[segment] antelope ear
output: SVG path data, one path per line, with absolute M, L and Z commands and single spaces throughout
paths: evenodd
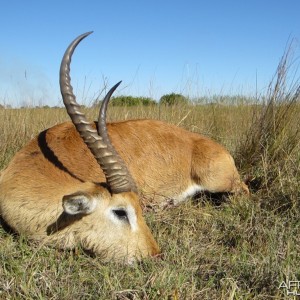
M 63 206 L 64 212 L 71 215 L 82 214 L 91 214 L 96 209 L 97 203 L 96 199 L 87 194 L 83 192 L 79 192 L 69 195 L 65 195 L 62 200 L 62 204 Z

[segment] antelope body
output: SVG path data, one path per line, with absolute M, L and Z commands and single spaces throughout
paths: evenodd
M 153 203 L 161 204 L 172 199 L 176 204 L 199 191 L 219 192 L 248 193 L 248 188 L 241 180 L 232 157 L 224 147 L 208 138 L 160 121 L 148 120 L 135 120 L 105 124 L 106 110 L 109 99 L 116 86 L 109 93 L 103 102 L 99 117 L 99 122 L 91 125 L 80 112 L 70 85 L 69 66 L 72 54 L 76 46 L 87 34 L 77 38 L 68 48 L 62 62 L 60 80 L 63 99 L 72 121 L 59 124 L 41 133 L 17 153 L 0 177 L 0 212 L 5 221 L 14 229 L 35 239 L 57 244 L 62 247 L 73 247 L 77 243 L 97 253 L 102 253 L 107 258 L 119 259 L 125 257 L 129 260 L 159 253 L 158 247 L 143 218 L 138 196 L 138 190 L 144 204 Z M 99 149 L 103 152 L 100 156 Z
M 113 145 L 125 162 L 136 183 L 144 204 L 165 204 L 168 200 L 172 200 L 176 203 L 182 201 L 199 191 L 222 192 L 247 192 L 247 187 L 241 180 L 231 156 L 223 146 L 201 135 L 187 131 L 174 125 L 159 121 L 151 120 L 132 120 L 107 124 L 108 133 Z M 97 162 L 71 122 L 65 122 L 48 129 L 41 133 L 19 152 L 9 166 L 23 170 L 19 176 L 26 176 L 38 179 L 37 174 L 43 173 L 43 176 L 52 178 L 57 175 L 59 182 L 61 177 L 71 177 L 75 185 L 77 181 L 100 183 L 105 182 L 105 177 Z M 23 184 L 27 183 L 26 179 L 22 179 Z M 45 186 L 49 179 L 44 179 Z M 38 182 L 43 182 L 40 176 Z

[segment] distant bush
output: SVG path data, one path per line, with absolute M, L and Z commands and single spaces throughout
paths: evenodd
M 184 96 L 180 94 L 172 93 L 171 94 L 167 94 L 162 96 L 160 99 L 160 104 L 171 106 L 172 105 L 180 105 L 184 104 L 184 105 L 188 104 L 188 99 Z
M 139 106 L 137 105 L 147 106 L 156 105 L 155 99 L 154 101 L 153 99 L 146 97 L 142 97 L 124 96 L 119 96 L 117 97 L 113 97 L 111 101 L 111 105 L 114 106 Z
M 193 103 L 198 104 L 221 105 L 245 105 L 252 104 L 257 102 L 256 98 L 251 96 L 237 95 L 213 95 L 211 96 L 205 96 L 199 97 L 192 99 Z

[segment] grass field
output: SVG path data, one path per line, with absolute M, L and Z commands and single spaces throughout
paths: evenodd
M 31 244 L 25 237 L 12 235 L 0 228 L 0 299 L 210 299 L 295 299 L 294 295 L 287 296 L 288 289 L 279 288 L 280 284 L 300 279 L 299 257 L 300 247 L 299 163 L 300 159 L 299 144 L 300 131 L 299 116 L 299 89 L 296 85 L 286 90 L 284 85 L 285 69 L 279 69 L 264 103 L 248 105 L 207 105 L 176 107 L 110 107 L 108 113 L 109 121 L 142 118 L 161 119 L 192 131 L 204 134 L 225 145 L 233 155 L 243 177 L 248 178 L 252 194 L 250 198 L 235 196 L 217 203 L 205 194 L 172 208 L 145 212 L 146 219 L 164 254 L 163 259 L 148 259 L 130 266 L 108 263 L 104 264 L 97 258 L 90 257 L 80 249 L 73 251 L 63 251 Z M 0 109 L 0 170 L 5 167 L 16 152 L 39 132 L 58 123 L 69 119 L 64 109 Z M 86 109 L 89 120 L 97 119 L 98 110 Z M 290 290 L 300 292 L 300 288 Z

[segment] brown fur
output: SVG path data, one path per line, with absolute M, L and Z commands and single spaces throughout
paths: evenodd
M 192 184 L 199 184 L 206 190 L 212 192 L 248 192 L 246 185 L 242 182 L 231 156 L 223 146 L 205 137 L 163 122 L 151 120 L 136 120 L 107 124 L 109 135 L 114 146 L 126 163 L 140 190 L 145 196 L 145 202 L 152 199 L 155 194 L 158 202 L 166 198 L 173 198 L 179 195 Z M 104 183 L 105 178 L 101 169 L 87 147 L 83 142 L 72 123 L 66 122 L 55 126 L 41 133 L 21 150 L 17 153 L 4 173 L 6 178 L 11 177 L 13 183 L 20 182 L 22 192 L 27 186 L 30 191 L 35 190 L 40 191 L 42 186 L 51 191 L 50 183 L 53 182 L 53 189 L 57 189 L 56 184 L 68 183 L 87 182 Z
M 176 126 L 153 120 L 134 120 L 107 124 L 109 135 L 114 146 L 125 162 L 144 197 L 144 204 L 153 199 L 159 202 L 178 197 L 190 186 L 194 184 L 201 185 L 204 190 L 212 192 L 248 192 L 246 185 L 242 182 L 231 156 L 223 146 L 201 135 L 189 132 Z M 47 145 L 48 150 L 44 148 L 44 152 L 51 150 L 55 155 L 61 167 L 65 168 L 66 173 L 83 181 L 104 182 L 104 175 L 90 152 L 71 123 L 67 122 L 53 127 L 46 132 L 47 140 L 40 138 L 40 144 Z M 27 152 L 38 152 L 37 142 L 33 141 Z M 40 159 L 41 166 L 45 168 L 45 159 L 44 154 Z M 33 163 L 37 164 L 36 156 Z

